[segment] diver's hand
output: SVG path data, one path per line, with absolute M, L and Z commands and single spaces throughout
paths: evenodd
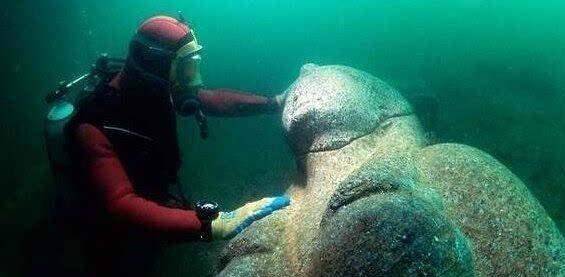
M 290 199 L 286 196 L 280 196 L 282 197 L 265 198 L 255 202 L 248 203 L 234 211 L 228 212 L 220 212 L 218 218 L 212 221 L 211 226 L 213 239 L 228 239 L 235 236 L 255 221 L 260 219 L 270 214 L 275 211 L 290 205 Z
M 281 110 L 285 107 L 284 106 L 287 96 L 287 93 L 285 92 L 284 92 L 280 94 L 275 96 L 273 99 L 280 111 Z

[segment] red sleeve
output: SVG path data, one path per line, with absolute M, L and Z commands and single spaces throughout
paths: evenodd
M 137 226 L 149 231 L 168 234 L 175 237 L 186 235 L 187 237 L 199 233 L 201 229 L 201 223 L 194 211 L 168 208 L 161 206 L 154 202 L 142 198 L 136 194 L 130 181 L 118 157 L 109 141 L 101 131 L 92 125 L 88 124 L 81 124 L 76 131 L 76 138 L 82 158 L 85 174 L 107 212 L 112 216 L 123 222 Z
M 238 91 L 226 89 L 208 90 L 201 89 L 198 94 L 198 97 L 201 102 L 206 114 L 214 116 L 245 116 L 276 112 L 278 109 L 277 103 L 270 98 L 249 94 L 245 94 Z

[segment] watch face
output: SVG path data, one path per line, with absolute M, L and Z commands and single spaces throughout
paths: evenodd
M 219 213 L 218 204 L 213 202 L 197 202 L 196 206 L 196 210 L 198 217 L 202 220 L 211 220 L 215 219 L 218 215 Z
M 215 210 L 217 208 L 217 204 L 213 203 L 206 203 L 202 205 L 201 208 L 207 210 Z

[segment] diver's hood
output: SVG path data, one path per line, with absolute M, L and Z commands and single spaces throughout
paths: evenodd
M 195 115 L 196 120 L 199 128 L 201 137 L 205 140 L 208 136 L 208 130 L 206 117 L 202 110 L 201 103 L 197 96 L 197 93 L 201 86 L 189 86 L 182 89 L 182 93 L 176 92 L 172 92 L 172 83 L 168 80 L 144 70 L 139 65 L 133 58 L 128 57 L 124 70 L 124 78 L 122 88 L 126 90 L 128 95 L 124 95 L 125 98 L 135 99 L 127 102 L 136 102 L 147 108 L 152 109 L 150 105 L 158 105 L 176 113 L 183 117 Z
M 169 80 L 155 74 L 146 70 L 140 66 L 139 62 L 135 60 L 132 56 L 128 56 L 124 69 L 124 84 L 125 88 L 134 88 L 138 89 L 143 88 L 144 90 L 155 91 L 155 92 L 159 91 L 163 94 L 169 95 L 170 91 L 171 83 Z
M 146 94 L 144 95 L 137 95 L 137 97 L 142 97 L 149 100 L 152 98 L 158 101 L 162 101 L 165 100 L 171 102 L 176 112 L 181 116 L 189 116 L 194 114 L 200 108 L 201 104 L 196 95 L 201 86 L 199 85 L 188 85 L 182 86 L 182 93 L 177 92 L 173 93 L 172 90 L 173 86 L 172 82 L 159 76 L 145 70 L 136 62 L 134 58 L 128 57 L 124 70 L 124 88 L 132 93 Z

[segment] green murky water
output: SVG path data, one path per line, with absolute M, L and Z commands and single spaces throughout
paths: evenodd
M 477 0 L 437 1 L 313 1 L 232 1 L 205 0 L 195 1 L 21 1 L 4 4 L 0 12 L 2 94 L 0 98 L 0 138 L 3 144 L 0 209 L 4 223 L 1 258 L 5 264 L 0 271 L 19 276 L 26 264 L 27 246 L 41 235 L 51 192 L 50 176 L 42 139 L 43 96 L 61 80 L 71 78 L 85 71 L 99 54 L 106 52 L 113 56 L 124 56 L 130 39 L 137 25 L 149 16 L 162 13 L 173 15 L 180 9 L 195 28 L 201 44 L 205 45 L 203 75 L 207 86 L 234 88 L 271 96 L 283 91 L 295 78 L 301 65 L 307 62 L 322 64 L 343 64 L 370 72 L 395 86 L 411 100 L 433 140 L 439 142 L 459 142 L 483 149 L 501 161 L 523 180 L 563 231 L 565 227 L 564 209 L 565 154 L 565 31 L 561 26 L 565 11 L 564 1 L 499 1 Z M 291 152 L 285 143 L 279 117 L 272 115 L 241 119 L 211 119 L 211 138 L 206 142 L 199 140 L 192 121 L 181 121 L 181 139 L 185 163 L 181 174 L 194 198 L 216 199 L 226 207 L 233 208 L 250 199 L 283 192 L 288 184 L 284 181 L 296 171 Z M 175 246 L 161 261 L 163 275 L 193 276 L 194 272 L 206 273 L 221 244 Z

